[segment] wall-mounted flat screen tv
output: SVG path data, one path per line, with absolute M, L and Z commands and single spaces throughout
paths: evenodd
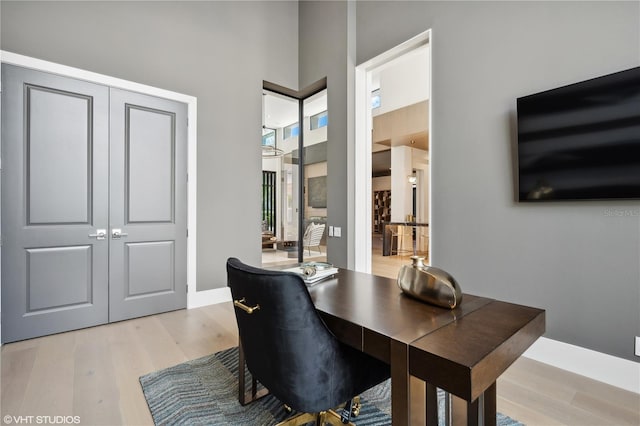
M 640 66 L 615 73 L 570 85 L 523 97 L 517 99 L 519 201 L 575 200 L 632 199 L 640 199 Z

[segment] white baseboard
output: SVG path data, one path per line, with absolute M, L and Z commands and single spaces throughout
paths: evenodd
M 617 387 L 640 394 L 640 363 L 620 358 L 588 349 L 542 337 L 535 342 L 522 356 L 566 370 Z
M 191 309 L 209 305 L 232 301 L 230 289 L 226 287 L 215 289 L 202 291 L 198 291 L 188 294 L 187 309 Z

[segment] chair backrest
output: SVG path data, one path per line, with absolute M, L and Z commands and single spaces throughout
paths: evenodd
M 333 362 L 339 343 L 326 327 L 316 310 L 305 284 L 298 275 L 286 272 L 266 270 L 249 266 L 234 258 L 227 260 L 228 283 L 234 300 L 245 299 L 244 303 L 252 307 L 260 306 L 250 314 L 236 307 L 235 312 L 241 341 L 249 371 L 276 397 L 296 410 L 306 412 L 324 411 L 336 403 L 321 389 L 326 388 L 334 371 Z
M 317 246 L 319 245 L 325 230 L 325 224 L 319 224 L 311 223 L 307 228 L 303 237 L 303 242 L 304 246 Z

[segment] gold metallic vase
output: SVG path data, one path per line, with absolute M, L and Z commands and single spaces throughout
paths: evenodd
M 412 264 L 402 266 L 398 275 L 397 281 L 399 286 L 403 292 L 411 296 L 428 303 L 447 308 L 454 309 L 460 302 L 462 298 L 462 293 L 460 287 L 455 279 L 448 273 L 441 269 L 424 264 L 424 257 L 416 256 L 411 256 Z

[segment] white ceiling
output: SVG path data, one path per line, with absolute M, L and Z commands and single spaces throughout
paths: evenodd
M 372 84 L 375 90 L 380 88 L 382 107 L 373 111 L 374 121 L 382 115 L 394 114 L 403 109 L 414 109 L 418 102 L 429 98 L 428 79 L 428 46 L 423 46 L 386 63 L 371 72 Z M 391 158 L 391 146 L 405 145 L 423 150 L 428 150 L 428 142 L 429 136 L 428 130 L 415 133 L 396 135 L 391 139 L 372 144 L 372 170 L 373 176 L 381 176 L 390 174 Z
M 298 121 L 298 101 L 292 98 L 268 91 L 263 91 L 263 126 L 270 128 L 283 128 Z M 321 112 L 327 110 L 327 91 L 324 90 L 304 100 L 304 116 L 309 117 Z

